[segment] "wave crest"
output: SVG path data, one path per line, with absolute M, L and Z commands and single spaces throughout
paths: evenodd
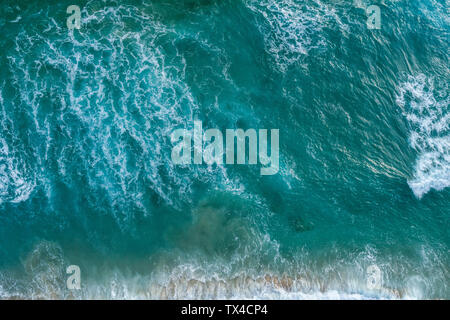
M 446 84 L 444 88 L 437 90 L 434 87 L 434 81 L 422 74 L 414 77 L 410 76 L 407 81 L 401 85 L 397 97 L 397 104 L 403 109 L 403 113 L 407 120 L 410 128 L 410 133 L 409 142 L 411 147 L 417 151 L 419 155 L 416 161 L 414 178 L 408 181 L 408 183 L 417 198 L 421 198 L 432 189 L 439 191 L 450 186 L 450 116 L 449 107 L 450 103 Z

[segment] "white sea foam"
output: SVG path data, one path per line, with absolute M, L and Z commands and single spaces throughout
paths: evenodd
M 290 0 L 285 0 L 281 1 L 277 0 L 246 0 L 245 2 L 249 9 L 256 13 L 257 17 L 262 17 L 265 23 L 258 25 L 261 33 L 264 37 L 266 45 L 266 49 L 274 58 L 279 69 L 284 72 L 289 66 L 298 61 L 312 49 L 326 47 L 325 38 L 321 34 L 325 26 L 330 23 L 336 23 L 336 26 L 343 26 L 333 7 L 325 5 L 321 1 L 315 0 L 308 4 L 302 1 Z
M 171 269 L 165 268 L 159 271 L 145 274 L 113 269 L 89 270 L 84 272 L 87 276 L 81 278 L 81 291 L 70 291 L 65 287 L 67 275 L 63 272 L 66 264 L 61 256 L 48 256 L 46 251 L 40 260 L 35 252 L 27 259 L 26 266 L 29 278 L 19 278 L 9 279 L 4 275 L 0 277 L 0 285 L 2 298 L 9 298 L 16 297 L 28 299 L 65 299 L 69 298 L 82 299 L 400 299 L 405 298 L 410 299 L 423 298 L 426 281 L 418 276 L 409 278 L 404 288 L 400 289 L 381 288 L 374 290 L 367 289 L 365 278 L 359 278 L 351 269 L 344 273 L 340 269 L 335 275 L 335 279 L 325 276 L 321 278 L 307 273 L 297 273 L 282 274 L 272 271 L 257 273 L 247 270 L 224 275 L 219 269 L 225 270 L 229 269 L 226 264 L 214 265 L 201 265 L 194 263 L 183 263 Z M 22 285 L 23 280 L 27 285 Z
M 439 191 L 450 186 L 450 103 L 447 84 L 444 84 L 444 88 L 435 89 L 433 80 L 422 74 L 414 77 L 410 76 L 407 81 L 400 86 L 397 98 L 397 103 L 401 107 L 409 125 L 410 131 L 409 143 L 412 148 L 417 151 L 418 155 L 415 166 L 415 170 L 414 177 L 408 183 L 417 198 L 420 198 L 432 189 Z
M 33 178 L 29 176 L 26 166 L 21 159 L 18 159 L 13 156 L 5 140 L 0 137 L 0 204 L 4 202 L 18 203 L 27 200 L 34 189 L 35 185 Z
M 448 292 L 446 282 L 445 250 L 435 250 L 426 246 L 416 248 L 420 258 L 412 259 L 402 255 L 382 257 L 374 248 L 367 247 L 359 252 L 340 254 L 340 250 L 332 248 L 321 258 L 309 256 L 308 252 L 302 252 L 298 263 L 275 256 L 273 266 L 263 265 L 256 260 L 265 258 L 263 253 L 272 250 L 279 251 L 277 242 L 259 233 L 253 233 L 252 237 L 255 241 L 230 258 L 223 259 L 216 255 L 208 256 L 195 254 L 188 248 L 183 252 L 162 252 L 155 257 L 149 265 L 148 260 L 134 262 L 126 268 L 109 267 L 100 261 L 92 261 L 81 266 L 81 290 L 67 290 L 65 269 L 71 263 L 58 244 L 46 241 L 37 244 L 23 262 L 24 275 L 20 276 L 7 270 L 0 271 L 0 297 L 4 299 L 13 298 L 36 299 L 233 299 L 414 299 L 442 297 Z M 366 268 L 374 264 L 382 271 L 381 286 L 376 288 L 368 288 Z M 148 266 L 148 272 L 142 271 L 144 266 Z M 137 266 L 140 272 L 131 271 Z
M 21 107 L 29 113 L 35 128 L 29 128 L 30 135 L 39 135 L 46 147 L 33 146 L 37 168 L 47 168 L 49 163 L 55 160 L 61 179 L 70 183 L 74 170 L 83 171 L 90 187 L 105 193 L 113 207 L 117 209 L 117 219 L 125 212 L 130 212 L 130 205 L 144 211 L 149 187 L 157 198 L 176 208 L 183 202 L 190 202 L 191 183 L 197 180 L 239 192 L 243 190 L 242 184 L 234 177 L 228 177 L 226 166 L 189 166 L 180 169 L 170 162 L 170 133 L 176 128 L 188 128 L 195 115 L 200 113 L 200 108 L 186 78 L 186 60 L 182 53 L 172 56 L 165 54 L 167 47 L 178 53 L 177 43 L 171 38 L 182 39 L 185 35 L 160 23 L 159 19 L 150 16 L 138 7 L 119 5 L 114 7 L 98 8 L 96 2 L 92 1 L 82 10 L 82 29 L 73 33 L 64 28 L 55 28 L 50 24 L 44 35 L 21 32 L 17 36 L 14 56 L 9 57 L 8 67 L 13 76 L 12 84 L 18 92 Z M 43 169 L 38 181 L 46 190 L 48 197 L 52 196 L 51 185 Z M 42 101 L 45 97 L 51 99 L 49 110 L 44 110 Z M 52 140 L 56 131 L 64 139 L 57 144 Z M 105 26 L 111 27 L 110 32 L 101 32 Z M 73 154 L 78 156 L 79 161 L 74 165 Z

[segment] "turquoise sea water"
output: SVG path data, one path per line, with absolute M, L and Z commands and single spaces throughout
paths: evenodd
M 1 0 L 0 15 L 0 298 L 450 298 L 450 211 L 449 0 L 382 1 L 218 0 L 31 1 Z M 170 134 L 177 128 L 191 129 L 195 119 L 202 120 L 204 128 L 280 129 L 280 171 L 273 176 L 262 176 L 258 165 L 176 165 L 172 162 Z M 367 29 L 365 7 L 374 4 L 381 8 L 381 30 Z M 66 286 L 66 266 L 77 265 L 81 268 L 81 290 L 70 290 Z M 81 7 L 81 30 L 68 30 L 66 8 L 73 3 Z M 373 287 L 367 284 L 371 265 L 380 270 L 379 286 Z

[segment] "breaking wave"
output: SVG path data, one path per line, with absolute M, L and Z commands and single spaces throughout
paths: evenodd
M 416 197 L 420 198 L 432 189 L 439 191 L 450 186 L 450 99 L 448 95 L 448 84 L 444 84 L 443 88 L 435 89 L 433 79 L 429 78 L 422 74 L 415 77 L 410 76 L 407 81 L 400 86 L 397 98 L 397 103 L 401 107 L 410 127 L 409 143 L 412 148 L 417 151 L 418 157 L 416 161 L 414 177 L 408 181 L 409 185 L 413 191 Z

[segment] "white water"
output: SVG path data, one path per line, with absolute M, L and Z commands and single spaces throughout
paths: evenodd
M 413 77 L 409 77 L 407 81 L 401 84 L 397 98 L 397 103 L 402 109 L 410 128 L 409 144 L 417 152 L 418 156 L 415 166 L 414 177 L 407 182 L 417 198 L 421 198 L 432 189 L 439 191 L 450 186 L 450 112 L 449 108 L 450 102 L 448 94 L 447 85 L 440 89 L 435 89 L 433 79 L 428 78 L 424 75 L 420 75 Z

